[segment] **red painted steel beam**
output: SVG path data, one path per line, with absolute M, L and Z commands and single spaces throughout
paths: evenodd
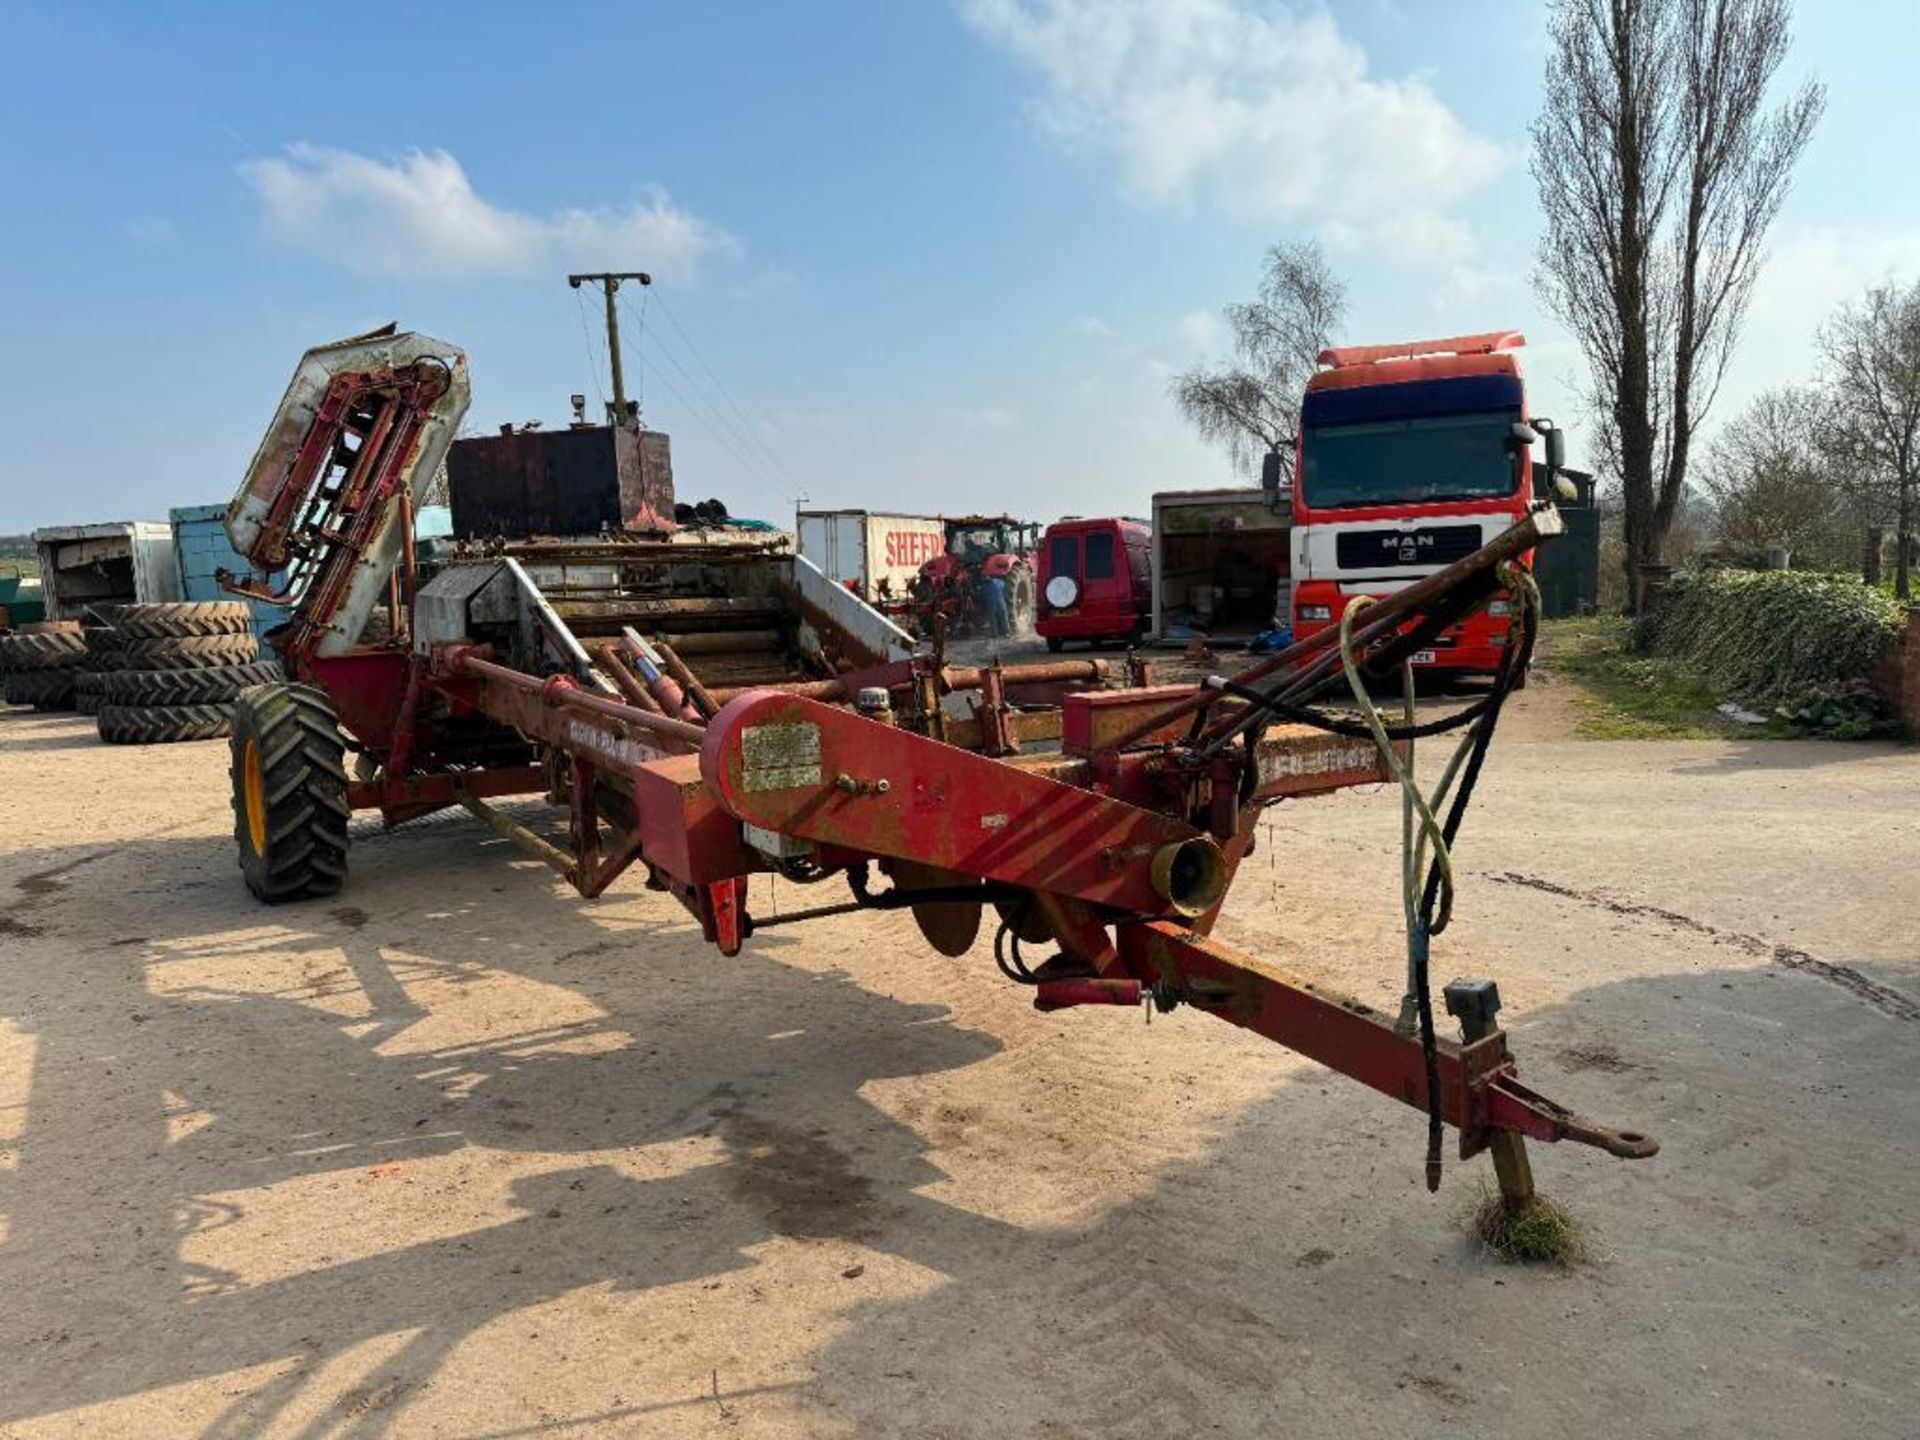
M 390 780 L 352 781 L 348 787 L 348 802 L 354 809 L 400 809 L 422 806 L 439 808 L 456 804 L 461 793 L 481 798 L 544 792 L 548 788 L 545 773 L 540 766 L 519 766 L 459 772 L 443 772 L 406 776 Z
M 701 725 L 656 713 L 586 691 L 564 676 L 538 678 L 467 652 L 456 652 L 446 660 L 449 674 L 479 682 L 473 704 L 483 712 L 571 752 L 581 751 L 623 770 L 641 762 L 700 745 L 707 731 Z
M 725 810 L 742 821 L 850 850 L 899 858 L 1147 915 L 1174 912 L 1153 879 L 1154 858 L 1173 845 L 1213 846 L 1185 821 L 780 691 L 757 692 L 725 705 L 711 722 L 701 752 L 701 773 Z
M 1156 990 L 1261 1035 L 1423 1112 L 1429 1103 L 1423 1054 L 1418 1037 L 1400 1034 L 1388 1017 L 1353 998 L 1322 990 L 1232 948 L 1162 921 L 1120 925 L 1116 939 L 1122 962 L 1131 973 Z M 1497 1031 L 1466 1046 L 1445 1038 L 1437 1040 L 1441 1118 L 1461 1131 L 1462 1156 L 1478 1152 L 1496 1130 L 1510 1130 L 1545 1141 L 1569 1140 L 1596 1146 L 1623 1158 L 1645 1158 L 1657 1152 L 1658 1143 L 1641 1133 L 1617 1131 L 1584 1119 L 1520 1086 L 1503 1032 Z

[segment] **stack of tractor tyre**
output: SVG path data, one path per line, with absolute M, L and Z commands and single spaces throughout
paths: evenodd
M 98 726 L 101 739 L 110 743 L 145 744 L 220 738 L 230 734 L 232 702 L 247 688 L 280 679 L 279 666 L 261 660 L 246 603 L 217 601 L 126 605 L 115 614 L 110 645 L 113 665 L 100 671 Z
M 59 620 L 30 623 L 0 637 L 0 684 L 8 705 L 30 705 L 41 711 L 71 710 L 74 706 L 75 676 L 85 656 L 85 641 L 78 621 Z
M 89 606 L 83 634 L 85 653 L 74 675 L 74 708 L 80 715 L 97 716 L 104 687 L 104 672 L 118 667 L 119 661 L 116 633 L 111 626 L 112 617 L 122 607 L 118 604 Z

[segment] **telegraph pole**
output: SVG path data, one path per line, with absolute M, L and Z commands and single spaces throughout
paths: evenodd
M 568 279 L 570 287 L 577 289 L 584 283 L 598 283 L 603 289 L 613 395 L 615 423 L 621 425 L 629 424 L 616 306 L 616 295 L 621 282 L 631 280 L 648 287 L 652 282 L 648 272 L 598 272 L 569 274 Z

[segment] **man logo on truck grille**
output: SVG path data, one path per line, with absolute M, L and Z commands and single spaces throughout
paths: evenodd
M 1336 562 L 1342 569 L 1365 570 L 1446 565 L 1471 553 L 1482 543 L 1479 524 L 1438 524 L 1409 529 L 1386 529 L 1340 532 L 1335 539 Z

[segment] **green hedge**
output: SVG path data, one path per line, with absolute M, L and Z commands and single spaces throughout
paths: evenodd
M 1655 596 L 1637 636 L 1644 650 L 1689 661 L 1718 690 L 1755 705 L 1788 703 L 1825 688 L 1864 677 L 1884 648 L 1902 632 L 1904 607 L 1891 597 L 1853 577 L 1805 572 L 1720 570 L 1678 574 Z

